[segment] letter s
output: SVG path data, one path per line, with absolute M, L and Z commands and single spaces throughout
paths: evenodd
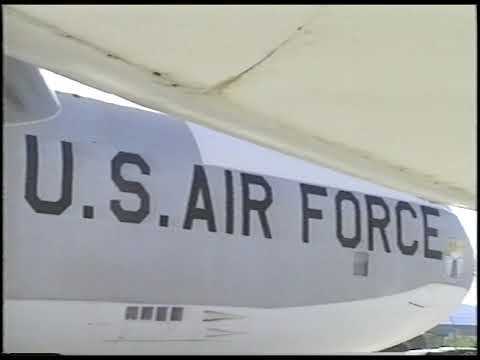
M 140 155 L 132 153 L 120 152 L 111 160 L 111 176 L 112 180 L 122 192 L 133 193 L 137 195 L 140 199 L 140 206 L 138 210 L 134 211 L 126 210 L 121 207 L 119 200 L 110 200 L 110 206 L 111 210 L 120 222 L 141 223 L 149 213 L 150 207 L 150 200 L 149 195 L 141 183 L 132 181 L 125 180 L 121 175 L 121 167 L 125 164 L 130 164 L 137 165 L 140 169 L 142 174 L 146 175 L 150 175 L 150 169 L 148 165 Z

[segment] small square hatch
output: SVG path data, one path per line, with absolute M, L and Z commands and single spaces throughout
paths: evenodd
M 364 277 L 368 276 L 368 272 L 369 254 L 365 252 L 355 252 L 354 255 L 354 263 L 353 274 L 356 276 L 364 276 Z

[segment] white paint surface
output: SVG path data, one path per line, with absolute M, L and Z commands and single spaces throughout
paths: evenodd
M 115 303 L 63 301 L 6 301 L 4 305 L 6 352 L 55 352 L 65 354 L 119 354 L 123 355 L 172 354 L 309 354 L 367 352 L 378 351 L 395 345 L 429 329 L 444 319 L 439 314 L 449 313 L 464 294 L 464 289 L 442 285 L 430 285 L 412 291 L 387 297 L 339 304 L 271 310 L 247 308 L 186 306 L 184 322 L 124 321 L 125 307 L 129 304 Z M 202 321 L 204 310 L 213 310 L 242 315 L 242 319 L 211 322 Z M 207 337 L 215 332 L 208 329 L 220 329 L 233 334 L 219 337 Z M 413 302 L 424 307 L 413 306 L 408 302 Z

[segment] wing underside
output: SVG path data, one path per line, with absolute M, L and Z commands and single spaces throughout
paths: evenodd
M 217 6 L 4 5 L 5 53 L 151 108 L 177 116 L 334 169 L 436 202 L 476 209 L 476 104 L 475 100 L 476 80 L 475 8 L 470 6 Z

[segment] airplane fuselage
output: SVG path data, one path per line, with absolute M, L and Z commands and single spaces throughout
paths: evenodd
M 460 303 L 472 280 L 473 259 L 470 244 L 457 218 L 444 208 L 421 200 L 395 199 L 380 194 L 367 194 L 325 184 L 320 177 L 315 182 L 298 180 L 293 166 L 291 179 L 269 175 L 270 159 L 266 159 L 264 173 L 227 164 L 232 150 L 220 143 L 216 151 L 224 160 L 220 165 L 206 161 L 193 126 L 164 115 L 122 107 L 60 93 L 61 113 L 51 120 L 34 124 L 22 124 L 4 128 L 5 275 L 6 341 L 8 352 L 109 353 L 155 354 L 160 353 L 308 353 L 377 351 L 414 337 L 439 323 Z

